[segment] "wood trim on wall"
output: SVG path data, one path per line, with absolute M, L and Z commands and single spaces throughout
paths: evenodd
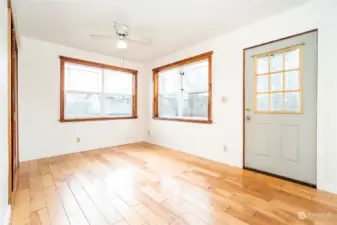
M 153 69 L 153 119 L 158 120 L 172 121 L 183 122 L 198 123 L 207 124 L 211 124 L 213 123 L 212 118 L 212 61 L 213 51 L 210 51 L 205 53 L 188 58 L 178 61 Z M 199 120 L 184 118 L 160 118 L 158 112 L 158 77 L 160 72 L 170 69 L 183 66 L 189 64 L 200 61 L 204 60 L 208 58 L 208 72 L 209 70 L 208 77 L 208 119 L 206 120 Z
M 8 107 L 8 203 L 11 204 L 13 203 L 13 199 L 15 188 L 15 177 L 17 177 L 17 169 L 19 166 L 18 129 L 18 49 L 16 32 L 14 24 L 14 19 L 10 0 L 8 0 L 7 10 L 8 14 L 8 23 L 7 25 L 8 39 L 8 97 L 7 101 Z
M 139 72 L 136 70 L 130 69 L 106 64 L 94 62 L 84 60 L 73 58 L 62 56 L 59 57 L 61 61 L 71 63 L 83 65 L 90 66 L 98 68 L 101 68 L 114 70 L 122 72 L 126 72 L 134 74 L 136 74 Z
M 173 68 L 178 67 L 185 65 L 190 64 L 194 62 L 200 61 L 204 59 L 208 59 L 212 57 L 213 53 L 213 51 L 212 51 L 201 54 L 181 60 L 175 62 L 162 66 L 158 67 L 153 69 L 153 71 L 159 72 Z
M 14 176 L 13 171 L 13 167 L 12 146 L 12 122 L 11 124 L 12 116 L 12 104 L 11 106 L 12 100 L 12 70 L 11 71 L 12 63 L 11 65 L 12 59 L 11 61 L 12 56 L 11 51 L 12 53 L 12 28 L 11 5 L 9 0 L 8 7 L 8 201 L 10 205 L 12 201 L 13 180 Z
M 137 113 L 138 109 L 137 105 L 138 97 L 138 71 L 126 68 L 110 65 L 99 63 L 72 58 L 68 57 L 60 56 L 60 113 L 60 117 L 59 122 L 78 122 L 93 121 L 114 120 L 137 119 L 138 117 Z M 65 90 L 64 85 L 64 65 L 66 62 L 71 63 L 89 66 L 98 68 L 114 70 L 133 74 L 133 94 L 132 98 L 133 102 L 132 111 L 132 116 L 124 117 L 100 117 L 72 119 L 66 119 L 64 113 L 64 94 Z
M 153 73 L 153 116 L 154 118 L 158 118 L 158 73 L 159 72 L 155 71 Z

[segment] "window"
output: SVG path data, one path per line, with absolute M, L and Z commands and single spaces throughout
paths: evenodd
M 212 108 L 211 110 L 212 88 L 212 52 L 210 52 L 164 66 L 154 69 L 154 90 L 153 113 L 153 118 L 155 119 L 202 123 L 212 123 Z
M 89 121 L 97 120 L 128 119 L 137 118 L 137 71 L 118 67 L 112 66 L 64 57 L 60 57 L 61 67 L 60 110 L 60 122 L 66 122 Z
M 301 46 L 297 46 L 266 53 L 261 55 L 255 56 L 255 109 L 256 113 L 272 113 L 276 114 L 280 113 L 298 114 L 302 113 L 301 72 L 301 55 L 302 53 Z

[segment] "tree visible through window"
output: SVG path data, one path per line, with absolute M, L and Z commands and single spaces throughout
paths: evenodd
M 132 118 L 136 118 L 136 85 L 137 71 L 111 66 L 79 60 L 61 57 L 61 121 L 72 121 L 95 120 Z

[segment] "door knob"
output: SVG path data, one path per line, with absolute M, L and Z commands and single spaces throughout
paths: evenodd
M 248 120 L 251 120 L 251 116 L 246 116 L 247 121 Z

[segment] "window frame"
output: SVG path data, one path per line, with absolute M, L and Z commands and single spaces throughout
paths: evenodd
M 60 117 L 59 122 L 75 122 L 94 121 L 115 120 L 136 119 L 138 118 L 137 113 L 137 108 L 138 90 L 137 86 L 138 75 L 138 71 L 136 70 L 110 65 L 89 61 L 73 58 L 63 56 L 59 56 L 60 62 Z M 64 71 L 65 63 L 69 63 L 88 66 L 102 69 L 106 69 L 129 73 L 133 75 L 133 83 L 132 106 L 132 116 L 124 117 L 99 117 L 77 118 L 70 118 L 72 119 L 65 118 L 65 91 L 65 75 Z
M 152 118 L 156 120 L 172 121 L 183 122 L 195 123 L 208 124 L 213 124 L 212 117 L 212 61 L 213 51 L 212 51 L 201 54 L 178 61 L 159 67 L 153 69 L 153 116 Z M 208 116 L 207 120 L 199 120 L 191 118 L 192 119 L 186 118 L 166 118 L 159 117 L 159 113 L 158 108 L 159 104 L 158 99 L 159 92 L 158 91 L 158 77 L 160 72 L 171 69 L 180 67 L 197 62 L 205 60 L 208 60 Z
M 303 102 L 302 93 L 303 95 L 302 84 L 303 80 L 302 75 L 302 45 L 295 45 L 297 46 L 292 46 L 261 54 L 254 56 L 254 109 L 256 114 L 303 114 Z M 299 111 L 285 111 L 285 93 L 299 93 Z M 299 88 L 296 90 L 285 90 L 285 74 L 289 72 L 293 72 L 294 71 L 298 71 L 299 81 L 298 79 L 299 84 Z M 298 50 L 298 57 L 299 67 L 290 69 L 285 69 L 285 56 L 287 51 Z M 282 74 L 282 90 L 278 91 L 271 91 L 270 86 L 271 74 Z M 270 109 L 271 105 L 271 94 L 275 94 L 277 93 L 282 94 L 282 110 L 274 111 Z M 282 70 L 271 71 L 271 61 L 270 57 L 274 54 L 278 54 L 282 52 Z M 257 98 L 259 94 L 268 94 L 268 111 L 262 111 L 257 109 L 257 102 L 258 102 Z M 260 76 L 265 76 L 266 74 L 268 77 L 268 92 L 257 92 L 257 78 Z M 259 74 L 257 71 L 257 63 L 258 59 L 267 56 L 268 58 L 268 72 Z

